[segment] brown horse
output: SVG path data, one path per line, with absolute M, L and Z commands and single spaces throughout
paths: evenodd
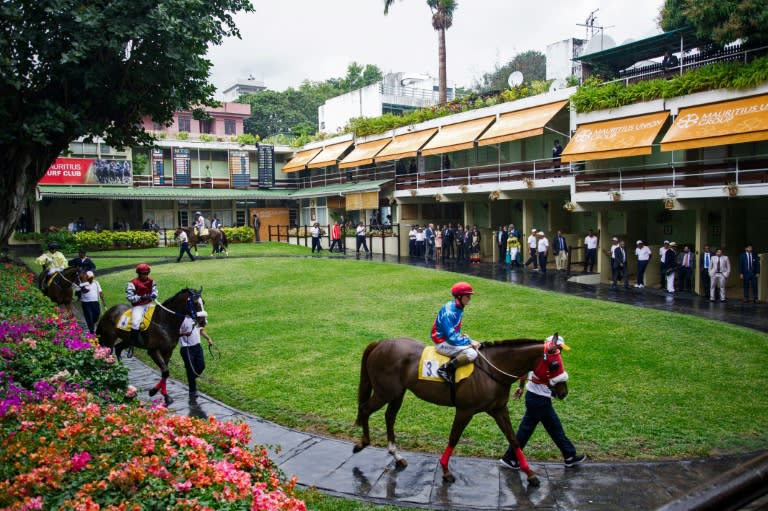
M 161 380 L 148 392 L 151 397 L 159 391 L 163 397 L 166 407 L 174 401 L 167 393 L 166 381 L 169 376 L 168 362 L 178 342 L 181 324 L 185 317 L 191 317 L 202 327 L 206 325 L 207 318 L 202 297 L 202 288 L 198 291 L 186 288 L 181 290 L 161 304 L 157 303 L 149 328 L 141 333 L 142 341 L 139 346 L 145 349 L 161 371 Z M 106 311 L 97 324 L 96 332 L 101 346 L 114 348 L 118 360 L 129 339 L 130 332 L 118 329 L 117 324 L 124 312 L 130 308 L 127 304 L 118 304 Z
M 69 267 L 59 272 L 56 272 L 52 278 L 44 271 L 38 276 L 38 283 L 43 293 L 55 303 L 62 306 L 71 314 L 73 313 L 72 303 L 73 299 L 73 288 L 78 287 L 80 283 L 85 281 L 85 276 L 81 274 L 78 267 Z M 43 284 L 47 279 L 51 279 L 47 287 L 43 290 Z
M 529 466 L 520 448 L 510 421 L 508 407 L 509 394 L 512 383 L 533 371 L 544 377 L 558 399 L 564 399 L 568 393 L 567 378 L 557 346 L 538 341 L 523 339 L 482 343 L 473 373 L 466 379 L 456 384 L 454 405 L 449 384 L 419 379 L 419 361 L 425 345 L 412 337 L 383 340 L 369 344 L 363 353 L 358 394 L 358 412 L 356 423 L 362 427 L 363 432 L 360 442 L 354 446 L 354 452 L 358 452 L 370 444 L 369 429 L 369 416 L 387 404 L 385 416 L 389 452 L 395 459 L 398 469 L 407 466 L 406 460 L 398 454 L 395 441 L 394 424 L 407 389 L 425 401 L 444 406 L 455 406 L 455 414 L 447 446 L 440 460 L 445 481 L 454 483 L 455 479 L 448 468 L 449 459 L 465 428 L 476 413 L 486 412 L 493 418 L 503 433 L 508 443 L 515 449 L 522 470 L 526 472 L 530 486 L 539 486 L 539 480 Z
M 198 244 L 210 243 L 212 250 L 212 256 L 221 253 L 228 256 L 228 240 L 224 231 L 221 229 L 212 228 L 208 229 L 206 235 L 198 235 L 193 227 L 183 228 L 180 229 L 184 230 L 187 234 L 189 241 L 190 248 L 194 249 L 196 257 L 198 253 Z

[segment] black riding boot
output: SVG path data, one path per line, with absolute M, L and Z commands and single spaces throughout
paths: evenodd
M 136 329 L 131 329 L 129 338 L 129 342 L 127 347 L 126 358 L 132 358 L 133 354 L 134 346 L 137 346 L 139 343 L 139 339 L 140 331 Z
M 462 352 L 445 364 L 444 364 L 437 370 L 437 374 L 447 382 L 452 384 L 455 383 L 455 372 L 457 367 L 462 366 L 471 362 L 468 356 Z

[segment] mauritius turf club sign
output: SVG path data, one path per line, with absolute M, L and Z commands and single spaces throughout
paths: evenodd
M 132 169 L 130 160 L 110 160 L 79 158 L 67 158 L 59 157 L 48 169 L 38 184 L 45 185 L 132 185 Z

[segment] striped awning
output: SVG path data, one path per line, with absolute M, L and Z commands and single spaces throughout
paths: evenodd
M 309 162 L 322 151 L 322 148 L 315 148 L 298 152 L 282 169 L 282 172 L 286 173 L 295 172 L 302 170 L 304 170 Z
M 543 134 L 544 128 L 551 120 L 569 101 L 565 100 L 549 104 L 503 114 L 499 118 L 478 140 L 478 146 L 494 144 L 526 138 Z
M 420 151 L 421 155 L 425 156 L 462 150 L 474 147 L 475 140 L 482 134 L 495 119 L 495 115 L 483 118 L 442 126 L 439 131 Z
M 367 142 L 356 145 L 355 149 L 346 156 L 339 164 L 339 169 L 361 166 L 373 163 L 375 156 L 392 141 L 392 137 L 383 139 Z
M 390 144 L 387 145 L 374 159 L 376 163 L 418 156 L 418 152 L 439 129 L 433 128 L 425 130 L 397 135 Z
M 336 165 L 341 156 L 352 146 L 353 142 L 351 140 L 345 142 L 328 145 L 324 147 L 320 153 L 315 156 L 307 166 L 307 168 L 319 168 L 332 166 Z

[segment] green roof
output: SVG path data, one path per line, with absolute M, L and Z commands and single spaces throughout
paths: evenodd
M 691 27 L 685 27 L 663 33 L 640 40 L 617 46 L 600 51 L 582 55 L 572 60 L 578 61 L 602 68 L 610 69 L 616 72 L 627 68 L 638 62 L 662 56 L 667 50 L 674 53 L 680 51 L 681 43 L 684 51 L 700 46 L 700 42 L 695 34 L 695 30 Z
M 162 187 L 100 186 L 78 186 L 38 185 L 39 194 L 40 198 L 77 198 L 147 200 L 191 200 L 195 199 L 212 200 L 293 199 L 300 198 L 326 196 L 365 191 L 378 191 L 381 185 L 390 180 L 377 180 L 302 189 L 298 190 L 288 189 L 222 189 L 198 188 Z

